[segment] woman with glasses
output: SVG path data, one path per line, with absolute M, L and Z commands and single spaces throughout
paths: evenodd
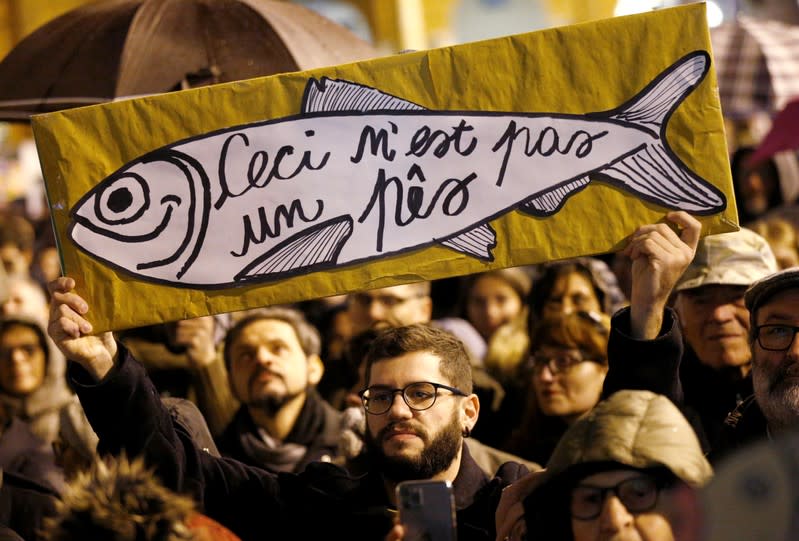
M 520 373 L 527 386 L 526 398 L 520 423 L 513 433 L 507 446 L 509 451 L 530 460 L 544 464 L 562 435 L 569 426 L 594 407 L 599 400 L 607 369 L 607 345 L 609 333 L 609 320 L 606 315 L 596 312 L 579 312 L 559 314 L 540 320 L 530 331 L 531 352 Z

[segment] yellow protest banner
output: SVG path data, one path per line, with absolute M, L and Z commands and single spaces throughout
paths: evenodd
M 636 226 L 660 220 L 669 210 L 682 209 L 701 217 L 706 235 L 738 228 L 704 6 L 700 4 L 350 64 L 219 85 L 37 116 L 32 120 L 65 271 L 78 280 L 78 291 L 90 302 L 95 330 L 116 329 L 480 271 L 617 250 Z

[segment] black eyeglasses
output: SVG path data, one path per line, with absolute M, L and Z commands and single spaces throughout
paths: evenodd
M 557 374 L 566 371 L 580 363 L 596 360 L 584 357 L 580 352 L 573 352 L 565 351 L 561 353 L 553 355 L 546 355 L 539 352 L 532 355 L 528 360 L 528 365 L 534 373 L 540 373 L 544 367 L 548 367 L 552 374 Z
M 755 332 L 757 341 L 762 348 L 769 351 L 784 351 L 790 348 L 792 344 L 799 327 L 795 326 L 780 324 L 769 324 L 765 325 L 757 326 Z
M 634 514 L 649 511 L 655 507 L 662 484 L 652 477 L 646 476 L 640 476 L 627 479 L 611 487 L 598 487 L 586 484 L 578 484 L 572 491 L 570 505 L 570 512 L 572 517 L 578 520 L 593 520 L 601 514 L 605 499 L 609 493 L 615 494 L 628 511 Z
M 407 406 L 413 410 L 422 411 L 431 408 L 435 403 L 439 389 L 444 389 L 458 396 L 468 396 L 468 394 L 456 388 L 442 384 L 429 382 L 413 382 L 400 389 L 375 386 L 362 390 L 359 395 L 367 413 L 378 415 L 386 413 L 392 406 L 395 394 L 400 394 Z

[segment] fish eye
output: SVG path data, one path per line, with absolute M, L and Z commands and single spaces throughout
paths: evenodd
M 125 175 L 115 179 L 106 186 L 97 196 L 95 203 L 95 214 L 104 224 L 113 225 L 129 223 L 137 219 L 146 211 L 150 204 L 149 188 L 142 177 L 133 173 L 126 173 Z

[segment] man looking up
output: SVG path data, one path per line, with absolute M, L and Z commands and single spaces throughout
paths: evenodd
M 495 535 L 494 514 L 502 489 L 527 470 L 515 463 L 505 464 L 491 480 L 480 470 L 463 444 L 463 435 L 473 428 L 479 413 L 479 400 L 461 383 L 460 374 L 471 375 L 468 357 L 459 341 L 443 331 L 417 326 L 398 328 L 379 335 L 373 349 L 390 357 L 368 353 L 367 384 L 362 397 L 369 412 L 368 429 L 378 454 L 375 465 L 363 476 L 353 477 L 336 465 L 314 462 L 299 474 L 274 474 L 230 459 L 216 458 L 198 449 L 184 430 L 175 426 L 140 364 L 115 342 L 111 332 L 92 337 L 90 324 L 84 317 L 90 307 L 73 290 L 75 281 L 63 276 L 49 285 L 52 297 L 49 333 L 70 361 L 69 375 L 105 452 L 144 456 L 168 488 L 181 492 L 191 491 L 207 515 L 228 527 L 245 540 L 272 538 L 322 539 L 331 533 L 351 539 L 382 539 L 392 527 L 394 503 L 393 486 L 399 481 L 412 478 L 435 478 L 453 482 L 460 539 L 493 540 Z M 431 451 L 443 439 L 442 451 Z
M 220 452 L 249 464 L 277 471 L 301 471 L 311 460 L 331 461 L 339 441 L 340 413 L 320 397 L 315 388 L 324 370 L 320 356 L 320 338 L 317 331 L 299 311 L 287 308 L 267 308 L 255 312 L 238 321 L 227 333 L 224 343 L 224 357 L 233 394 L 243 404 L 218 441 Z

